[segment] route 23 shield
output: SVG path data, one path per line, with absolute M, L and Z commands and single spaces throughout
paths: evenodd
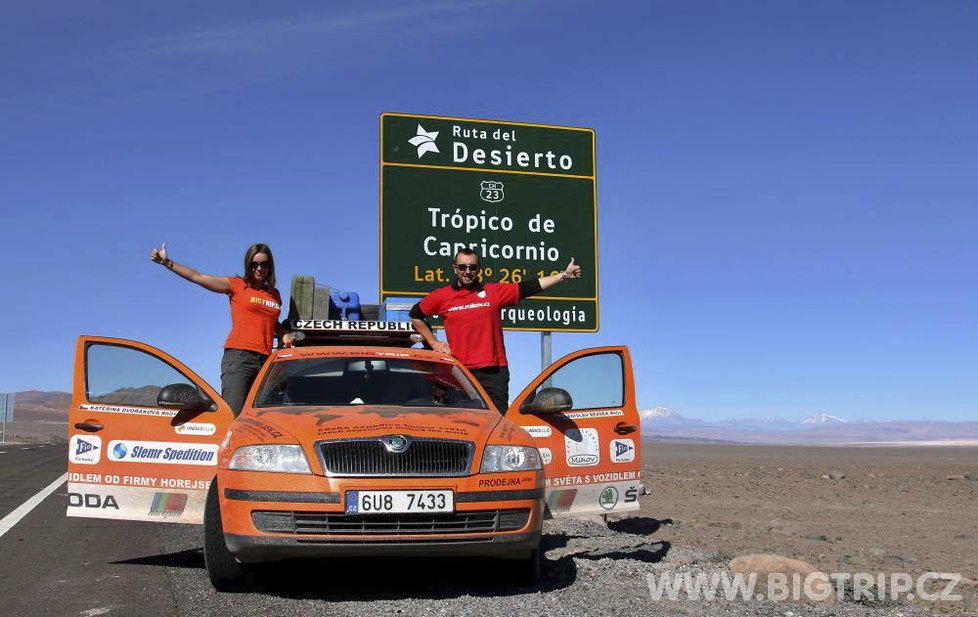
M 491 203 L 496 203 L 501 202 L 504 198 L 504 184 L 500 181 L 495 181 L 487 180 L 481 182 L 480 197 L 485 201 Z

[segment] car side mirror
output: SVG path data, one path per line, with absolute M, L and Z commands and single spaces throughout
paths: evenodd
M 520 412 L 524 414 L 557 413 L 567 411 L 573 408 L 573 402 L 571 396 L 565 389 L 549 387 L 538 390 L 534 396 L 523 403 L 520 407 Z
M 212 399 L 193 385 L 185 383 L 177 383 L 164 386 L 157 395 L 157 405 L 164 408 L 194 411 L 211 411 L 216 408 Z

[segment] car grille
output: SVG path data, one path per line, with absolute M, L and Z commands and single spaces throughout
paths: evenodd
M 526 509 L 424 514 L 348 515 L 341 513 L 304 512 L 298 511 L 252 511 L 252 518 L 256 528 L 265 533 L 283 533 L 303 535 L 342 535 L 357 536 L 384 535 L 429 535 L 462 534 L 484 532 L 511 531 L 523 528 L 529 519 L 530 511 Z
M 407 442 L 406 448 L 400 452 L 391 451 L 388 447 L 390 436 L 375 438 L 318 442 L 319 449 L 326 474 L 333 476 L 462 476 L 468 474 L 474 451 L 473 442 L 432 439 L 404 438 Z

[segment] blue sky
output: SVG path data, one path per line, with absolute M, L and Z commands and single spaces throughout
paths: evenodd
M 978 5 L 968 2 L 571 3 L 565 2 L 318 3 L 6 3 L 0 11 L 0 126 L 0 220 L 4 233 L 0 256 L 9 273 L 0 315 L 6 325 L 0 346 L 0 391 L 70 389 L 74 339 L 83 333 L 130 337 L 162 347 L 217 384 L 221 349 L 229 324 L 226 301 L 150 264 L 149 249 L 165 239 L 174 259 L 210 274 L 239 273 L 244 247 L 259 240 L 272 245 L 285 294 L 291 274 L 306 274 L 375 301 L 378 287 L 378 115 L 389 111 L 592 127 L 597 131 L 601 330 L 596 334 L 554 334 L 554 357 L 580 347 L 627 343 L 635 362 L 640 407 L 664 406 L 703 419 L 774 415 L 797 419 L 817 411 L 868 419 L 974 419 L 978 410 L 978 47 Z M 539 334 L 507 333 L 514 395 L 539 370 Z

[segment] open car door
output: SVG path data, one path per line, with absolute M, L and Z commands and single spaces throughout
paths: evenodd
M 635 398 L 632 367 L 627 346 L 584 349 L 565 356 L 542 372 L 515 400 L 507 411 L 506 418 L 524 428 L 534 439 L 543 459 L 546 479 L 546 501 L 550 515 L 555 517 L 584 514 L 600 514 L 638 509 L 641 491 L 640 424 Z
M 210 386 L 176 359 L 148 345 L 123 339 L 83 336 L 78 339 L 75 358 L 72 401 L 69 413 L 68 516 L 189 523 L 202 523 L 207 490 L 216 472 L 219 445 L 233 419 L 233 412 Z

